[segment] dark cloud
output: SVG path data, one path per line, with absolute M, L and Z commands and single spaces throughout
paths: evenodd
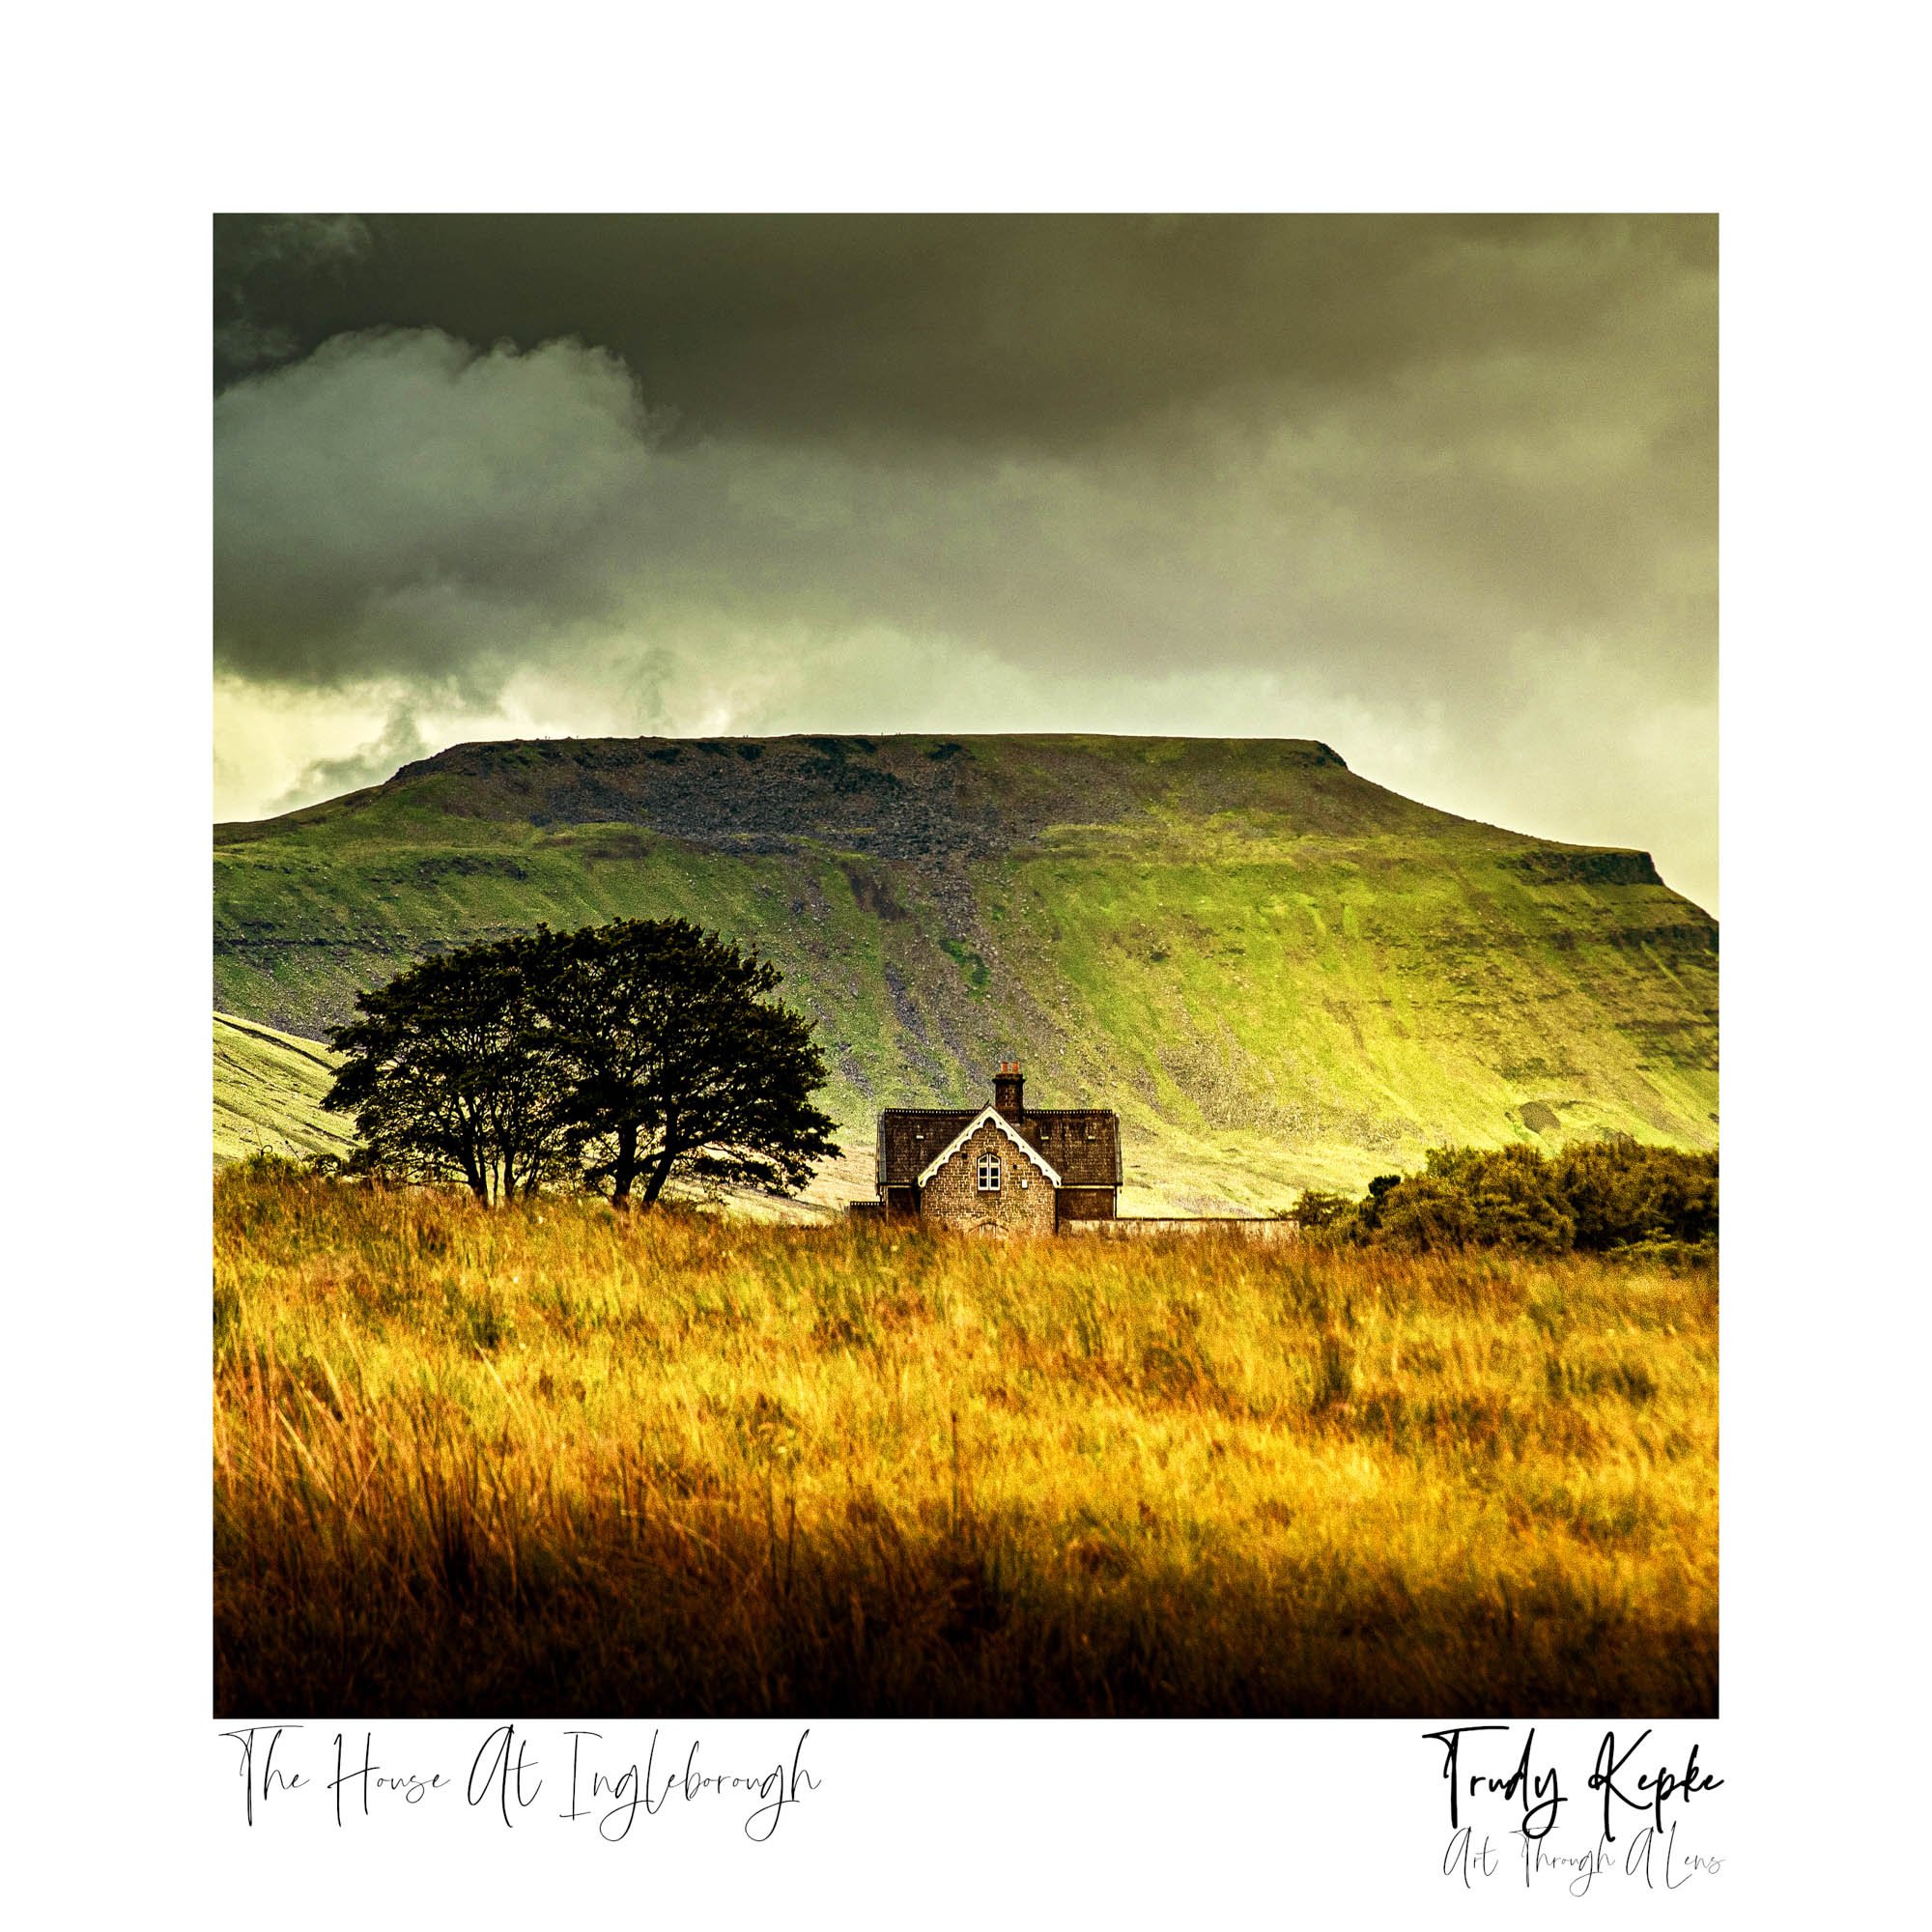
M 1716 222 L 1698 217 L 839 215 L 770 216 L 373 215 L 328 249 L 307 224 L 294 238 L 270 216 L 218 219 L 218 256 L 236 264 L 224 280 L 257 330 L 279 331 L 296 357 L 336 334 L 385 327 L 436 328 L 480 346 L 575 337 L 622 356 L 653 404 L 676 408 L 700 430 L 729 435 L 945 437 L 1000 442 L 1075 443 L 1253 384 L 1289 385 L 1310 411 L 1326 391 L 1359 389 L 1478 355 L 1572 355 L 1614 335 L 1626 310 L 1653 302 L 1660 286 L 1714 281 Z M 260 365 L 216 359 L 224 384 Z
M 367 774 L 393 742 L 459 719 L 471 736 L 539 718 L 567 729 L 1166 728 L 1331 736 L 1370 774 L 1538 831 L 1683 850 L 1696 890 L 1715 889 L 1716 224 L 1697 218 L 471 217 L 242 218 L 218 225 L 218 293 L 234 336 L 215 407 L 216 666 L 235 688 L 283 695 L 336 693 L 357 721 L 307 759 L 296 791 Z M 1521 782 L 1495 783 L 1505 747 Z
M 374 238 L 367 222 L 355 214 L 217 215 L 214 228 L 214 362 L 217 385 L 258 368 L 296 358 L 306 352 L 298 313 L 319 294 L 341 288 L 354 267 L 369 255 Z M 277 313 L 263 314 L 263 301 Z

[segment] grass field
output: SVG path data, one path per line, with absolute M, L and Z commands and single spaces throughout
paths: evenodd
M 684 1210 L 620 1217 L 586 1200 L 482 1210 L 454 1196 L 361 1188 L 239 1165 L 214 1187 L 214 1638 L 217 1715 L 1485 1715 L 1714 1714 L 1718 1681 L 1718 1291 L 1711 1270 L 1474 1256 L 1414 1259 L 1211 1242 L 1002 1246 L 899 1231 L 760 1226 Z

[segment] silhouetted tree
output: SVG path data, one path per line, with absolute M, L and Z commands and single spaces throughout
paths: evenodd
M 357 994 L 358 1017 L 333 1032 L 331 1044 L 348 1058 L 323 1105 L 354 1116 L 365 1154 L 355 1165 L 407 1179 L 460 1179 L 485 1203 L 526 1195 L 569 1171 L 572 1094 L 541 999 L 554 938 L 540 929 L 536 934 L 463 949 L 424 960 L 376 990 Z
M 781 981 L 776 966 L 684 920 L 620 922 L 552 938 L 542 1004 L 571 1081 L 569 1138 L 588 1182 L 621 1203 L 637 1195 L 653 1204 L 672 1179 L 687 1178 L 787 1193 L 806 1183 L 816 1162 L 835 1151 L 834 1122 L 810 1101 L 827 1077 L 809 1020 L 771 997 Z
M 424 1180 L 460 1177 L 483 1202 L 513 1198 L 572 1175 L 619 1201 L 656 1202 L 671 1179 L 688 1178 L 788 1193 L 806 1182 L 816 1161 L 836 1151 L 832 1121 L 810 1102 L 827 1076 L 808 1020 L 771 997 L 781 981 L 775 966 L 684 921 L 629 921 L 560 934 L 547 928 L 430 958 L 357 1000 L 358 1017 L 332 1036 L 347 1061 L 324 1105 L 355 1115 L 361 1143 L 355 1169 Z

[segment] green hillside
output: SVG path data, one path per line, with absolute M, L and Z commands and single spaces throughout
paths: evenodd
M 216 1166 L 264 1151 L 300 1158 L 327 1151 L 343 1152 L 353 1144 L 346 1120 L 321 1111 L 321 1101 L 331 1084 L 336 1059 L 324 1044 L 288 1036 L 218 1011 L 213 1014 L 213 1159 Z
M 271 821 L 216 828 L 214 1005 L 292 1034 L 317 1036 L 347 1015 L 356 987 L 378 982 L 424 951 L 528 926 L 677 913 L 759 947 L 786 972 L 788 996 L 816 1015 L 836 1078 L 829 1104 L 859 1151 L 881 1104 L 956 1104 L 981 1094 L 998 1059 L 1022 1058 L 1037 1103 L 1116 1105 L 1125 1125 L 1131 1207 L 1274 1206 L 1303 1184 L 1356 1185 L 1441 1142 L 1554 1141 L 1609 1128 L 1692 1147 L 1717 1141 L 1717 924 L 1661 883 L 1644 854 L 1555 845 L 1432 810 L 1355 777 L 1327 747 L 1306 742 L 1045 737 L 850 738 L 551 741 L 457 746 L 376 787 Z

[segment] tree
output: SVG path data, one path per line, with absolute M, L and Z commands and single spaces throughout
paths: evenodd
M 815 1162 L 835 1152 L 834 1122 L 810 1102 L 827 1076 L 808 1020 L 771 997 L 781 981 L 776 966 L 684 920 L 624 921 L 557 937 L 543 1004 L 572 1085 L 570 1141 L 588 1182 L 621 1203 L 638 1191 L 647 1206 L 677 1177 L 746 1185 L 776 1193 L 790 1192 L 807 1182 Z
M 836 1151 L 833 1122 L 810 1102 L 827 1076 L 808 1020 L 770 997 L 781 980 L 775 966 L 685 921 L 626 921 L 562 934 L 548 928 L 430 958 L 357 1000 L 360 1016 L 332 1037 L 348 1059 L 324 1105 L 355 1115 L 367 1167 L 426 1180 L 460 1177 L 485 1203 L 528 1195 L 545 1183 L 574 1177 L 617 1200 L 654 1202 L 680 1176 L 788 1193 L 806 1182 L 816 1161 Z
M 463 949 L 424 960 L 377 990 L 357 994 L 358 1017 L 334 1032 L 330 1043 L 348 1058 L 323 1106 L 353 1115 L 371 1169 L 421 1180 L 459 1178 L 485 1203 L 526 1195 L 568 1171 L 572 1128 L 571 1094 L 540 998 L 553 938 L 541 929 L 534 935 Z

